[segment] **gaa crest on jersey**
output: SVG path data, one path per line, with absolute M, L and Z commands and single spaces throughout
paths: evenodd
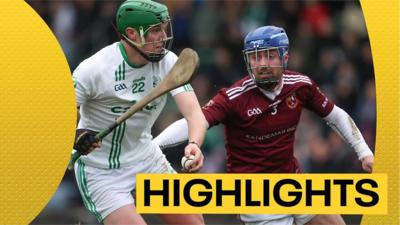
M 127 86 L 123 83 L 119 83 L 121 84 L 115 84 L 114 87 L 114 91 L 118 92 L 123 90 L 127 89 Z
M 298 101 L 295 94 L 296 93 L 292 93 L 292 94 L 287 97 L 286 97 L 285 101 L 287 106 L 291 109 L 293 109 L 297 107 L 298 103 Z
M 247 110 L 247 114 L 249 117 L 258 115 L 262 114 L 262 110 L 260 108 L 257 107 Z

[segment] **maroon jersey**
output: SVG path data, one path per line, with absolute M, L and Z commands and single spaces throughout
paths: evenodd
M 215 97 L 203 107 L 203 112 L 210 126 L 210 127 L 220 123 L 225 124 L 225 134 L 226 140 L 225 144 L 227 153 L 227 166 L 228 172 L 237 173 L 296 173 L 300 171 L 299 165 L 293 154 L 293 149 L 295 137 L 295 133 L 303 107 L 307 108 L 322 117 L 327 116 L 333 108 L 334 104 L 323 95 L 315 83 L 308 77 L 292 71 L 285 71 L 282 78 L 283 84 L 281 92 L 272 100 L 263 93 L 255 84 L 250 76 L 245 77 L 237 82 L 229 88 L 221 89 Z

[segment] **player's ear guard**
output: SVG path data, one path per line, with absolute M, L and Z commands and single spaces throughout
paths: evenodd
M 100 140 L 96 138 L 96 134 L 99 133 L 88 129 L 77 129 L 76 132 L 75 140 L 74 145 L 74 149 L 78 151 L 81 155 L 86 155 L 88 154 L 94 149 L 92 145 Z

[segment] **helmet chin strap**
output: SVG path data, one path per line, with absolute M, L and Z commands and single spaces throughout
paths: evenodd
M 256 85 L 261 88 L 267 91 L 273 91 L 275 87 L 279 84 L 279 81 L 277 81 L 273 80 L 275 81 L 270 80 L 272 81 L 266 80 L 255 80 Z
M 124 35 L 121 36 L 125 39 L 129 46 L 130 46 L 136 50 L 140 55 L 150 62 L 159 62 L 165 55 L 166 54 L 160 53 L 151 53 L 148 55 L 146 54 L 142 51 L 128 38 Z
M 275 79 L 276 78 L 266 79 L 256 79 L 254 75 L 255 74 L 251 74 L 252 77 L 255 83 L 258 87 L 263 89 L 267 91 L 273 91 L 275 87 L 279 84 L 279 80 Z

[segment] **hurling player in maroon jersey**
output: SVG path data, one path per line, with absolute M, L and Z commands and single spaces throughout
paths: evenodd
M 263 26 L 249 33 L 245 38 L 243 54 L 249 75 L 236 82 L 229 88 L 220 90 L 203 108 L 207 127 L 211 127 L 220 123 L 225 126 L 225 130 L 227 158 L 227 170 L 231 173 L 301 173 L 298 162 L 293 153 L 295 133 L 300 117 L 303 108 L 311 110 L 326 121 L 355 151 L 365 171 L 371 172 L 374 158 L 372 152 L 366 143 L 357 127 L 348 114 L 328 99 L 319 89 L 315 82 L 305 75 L 286 69 L 288 60 L 289 41 L 284 29 L 273 26 Z M 268 225 L 273 224 L 285 225 L 322 224 L 344 224 L 343 219 L 338 215 L 266 215 L 242 214 L 239 218 L 246 224 Z M 160 134 L 155 140 L 162 148 L 185 141 L 188 135 L 187 121 L 182 119 L 171 125 Z

